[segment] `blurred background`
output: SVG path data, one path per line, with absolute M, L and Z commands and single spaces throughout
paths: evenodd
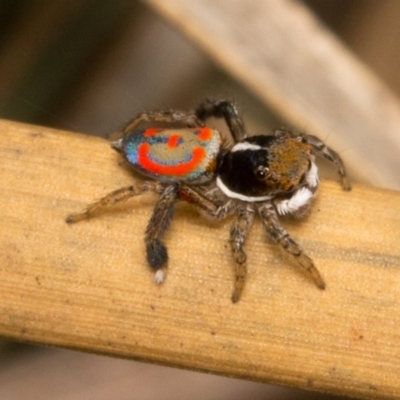
M 172 108 L 191 109 L 204 97 L 234 99 L 245 117 L 247 125 L 252 132 L 268 132 L 271 128 L 287 124 L 283 118 L 259 100 L 257 96 L 226 72 L 209 56 L 144 2 L 123 0 L 57 0 L 3 0 L 0 4 L 0 118 L 8 119 L 94 135 L 104 136 L 116 130 L 136 114 L 145 110 Z M 57 349 L 47 349 L 2 341 L 0 347 L 0 400 L 58 399 L 162 399 L 166 398 L 219 399 L 334 399 L 334 397 L 226 378 Z M 398 96 L 400 89 L 400 30 L 398 24 L 400 17 L 400 2 L 395 0 L 309 0 L 303 2 L 320 21 L 328 28 Z M 385 182 L 375 181 L 374 186 L 385 186 Z M 352 169 L 351 160 L 344 157 Z

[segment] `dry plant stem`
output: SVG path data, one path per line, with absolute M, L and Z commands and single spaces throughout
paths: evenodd
M 65 347 L 263 381 L 354 396 L 379 399 L 400 397 L 400 245 L 400 193 L 355 185 L 352 192 L 344 192 L 339 182 L 323 182 L 309 218 L 303 221 L 284 223 L 285 227 L 313 260 L 327 283 L 326 291 L 318 290 L 309 278 L 280 256 L 278 245 L 267 243 L 260 220 L 257 215 L 245 246 L 247 254 L 247 283 L 240 301 L 233 305 L 230 298 L 232 286 L 232 260 L 228 242 L 230 221 L 213 224 L 199 216 L 188 204 L 178 205 L 171 229 L 164 239 L 170 254 L 168 278 L 162 286 L 156 285 L 146 262 L 146 252 L 143 236 L 158 196 L 148 193 L 120 204 L 116 209 L 75 225 L 64 223 L 68 214 L 80 211 L 86 204 L 118 188 L 138 185 L 140 180 L 119 164 L 120 157 L 101 139 L 9 122 L 1 122 L 0 149 L 0 209 L 2 225 L 0 232 L 0 335 L 17 340 Z

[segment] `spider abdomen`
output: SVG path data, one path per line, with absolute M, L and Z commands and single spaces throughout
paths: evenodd
M 170 129 L 153 128 L 133 131 L 124 137 L 114 142 L 113 147 L 121 153 L 132 167 L 146 176 L 166 182 L 177 181 L 194 184 L 204 184 L 213 178 L 216 166 L 216 159 L 220 149 L 221 139 L 219 132 L 212 129 L 201 127 L 194 128 Z

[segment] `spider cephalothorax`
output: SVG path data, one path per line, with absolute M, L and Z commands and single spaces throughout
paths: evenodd
M 119 134 L 113 145 L 134 169 L 152 179 L 141 184 L 116 190 L 95 203 L 89 205 L 84 212 L 70 215 L 66 221 L 70 223 L 90 217 L 106 207 L 148 191 L 156 191 L 160 196 L 146 230 L 145 238 L 148 264 L 155 270 L 155 279 L 158 284 L 164 281 L 168 258 L 167 249 L 161 240 L 173 216 L 174 203 L 178 200 L 183 200 L 195 206 L 213 219 L 222 219 L 236 212 L 236 218 L 231 228 L 229 241 L 235 262 L 235 284 L 231 301 L 238 301 L 242 292 L 247 272 L 246 255 L 243 248 L 246 236 L 253 222 L 254 214 L 258 213 L 269 236 L 283 248 L 289 256 L 313 278 L 319 288 L 324 289 L 325 283 L 312 261 L 281 226 L 277 215 L 293 214 L 300 217 L 307 211 L 318 187 L 318 172 L 314 156 L 319 155 L 334 163 L 341 178 L 344 191 L 350 189 L 343 163 L 339 155 L 314 136 L 292 132 L 288 130 L 276 130 L 270 135 L 247 136 L 243 122 L 233 104 L 224 100 L 217 101 L 206 100 L 193 112 L 172 111 L 150 112 L 140 114 L 127 125 Z M 208 117 L 225 118 L 234 144 L 222 146 L 221 133 L 205 126 L 205 122 Z M 154 128 L 136 129 L 142 122 L 159 123 L 181 123 L 185 127 L 181 129 Z M 215 182 L 217 189 L 210 189 Z

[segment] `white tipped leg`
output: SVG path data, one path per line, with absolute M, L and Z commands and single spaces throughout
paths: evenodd
M 154 276 L 154 280 L 156 284 L 160 285 L 164 282 L 166 274 L 166 270 L 163 268 L 157 270 Z

